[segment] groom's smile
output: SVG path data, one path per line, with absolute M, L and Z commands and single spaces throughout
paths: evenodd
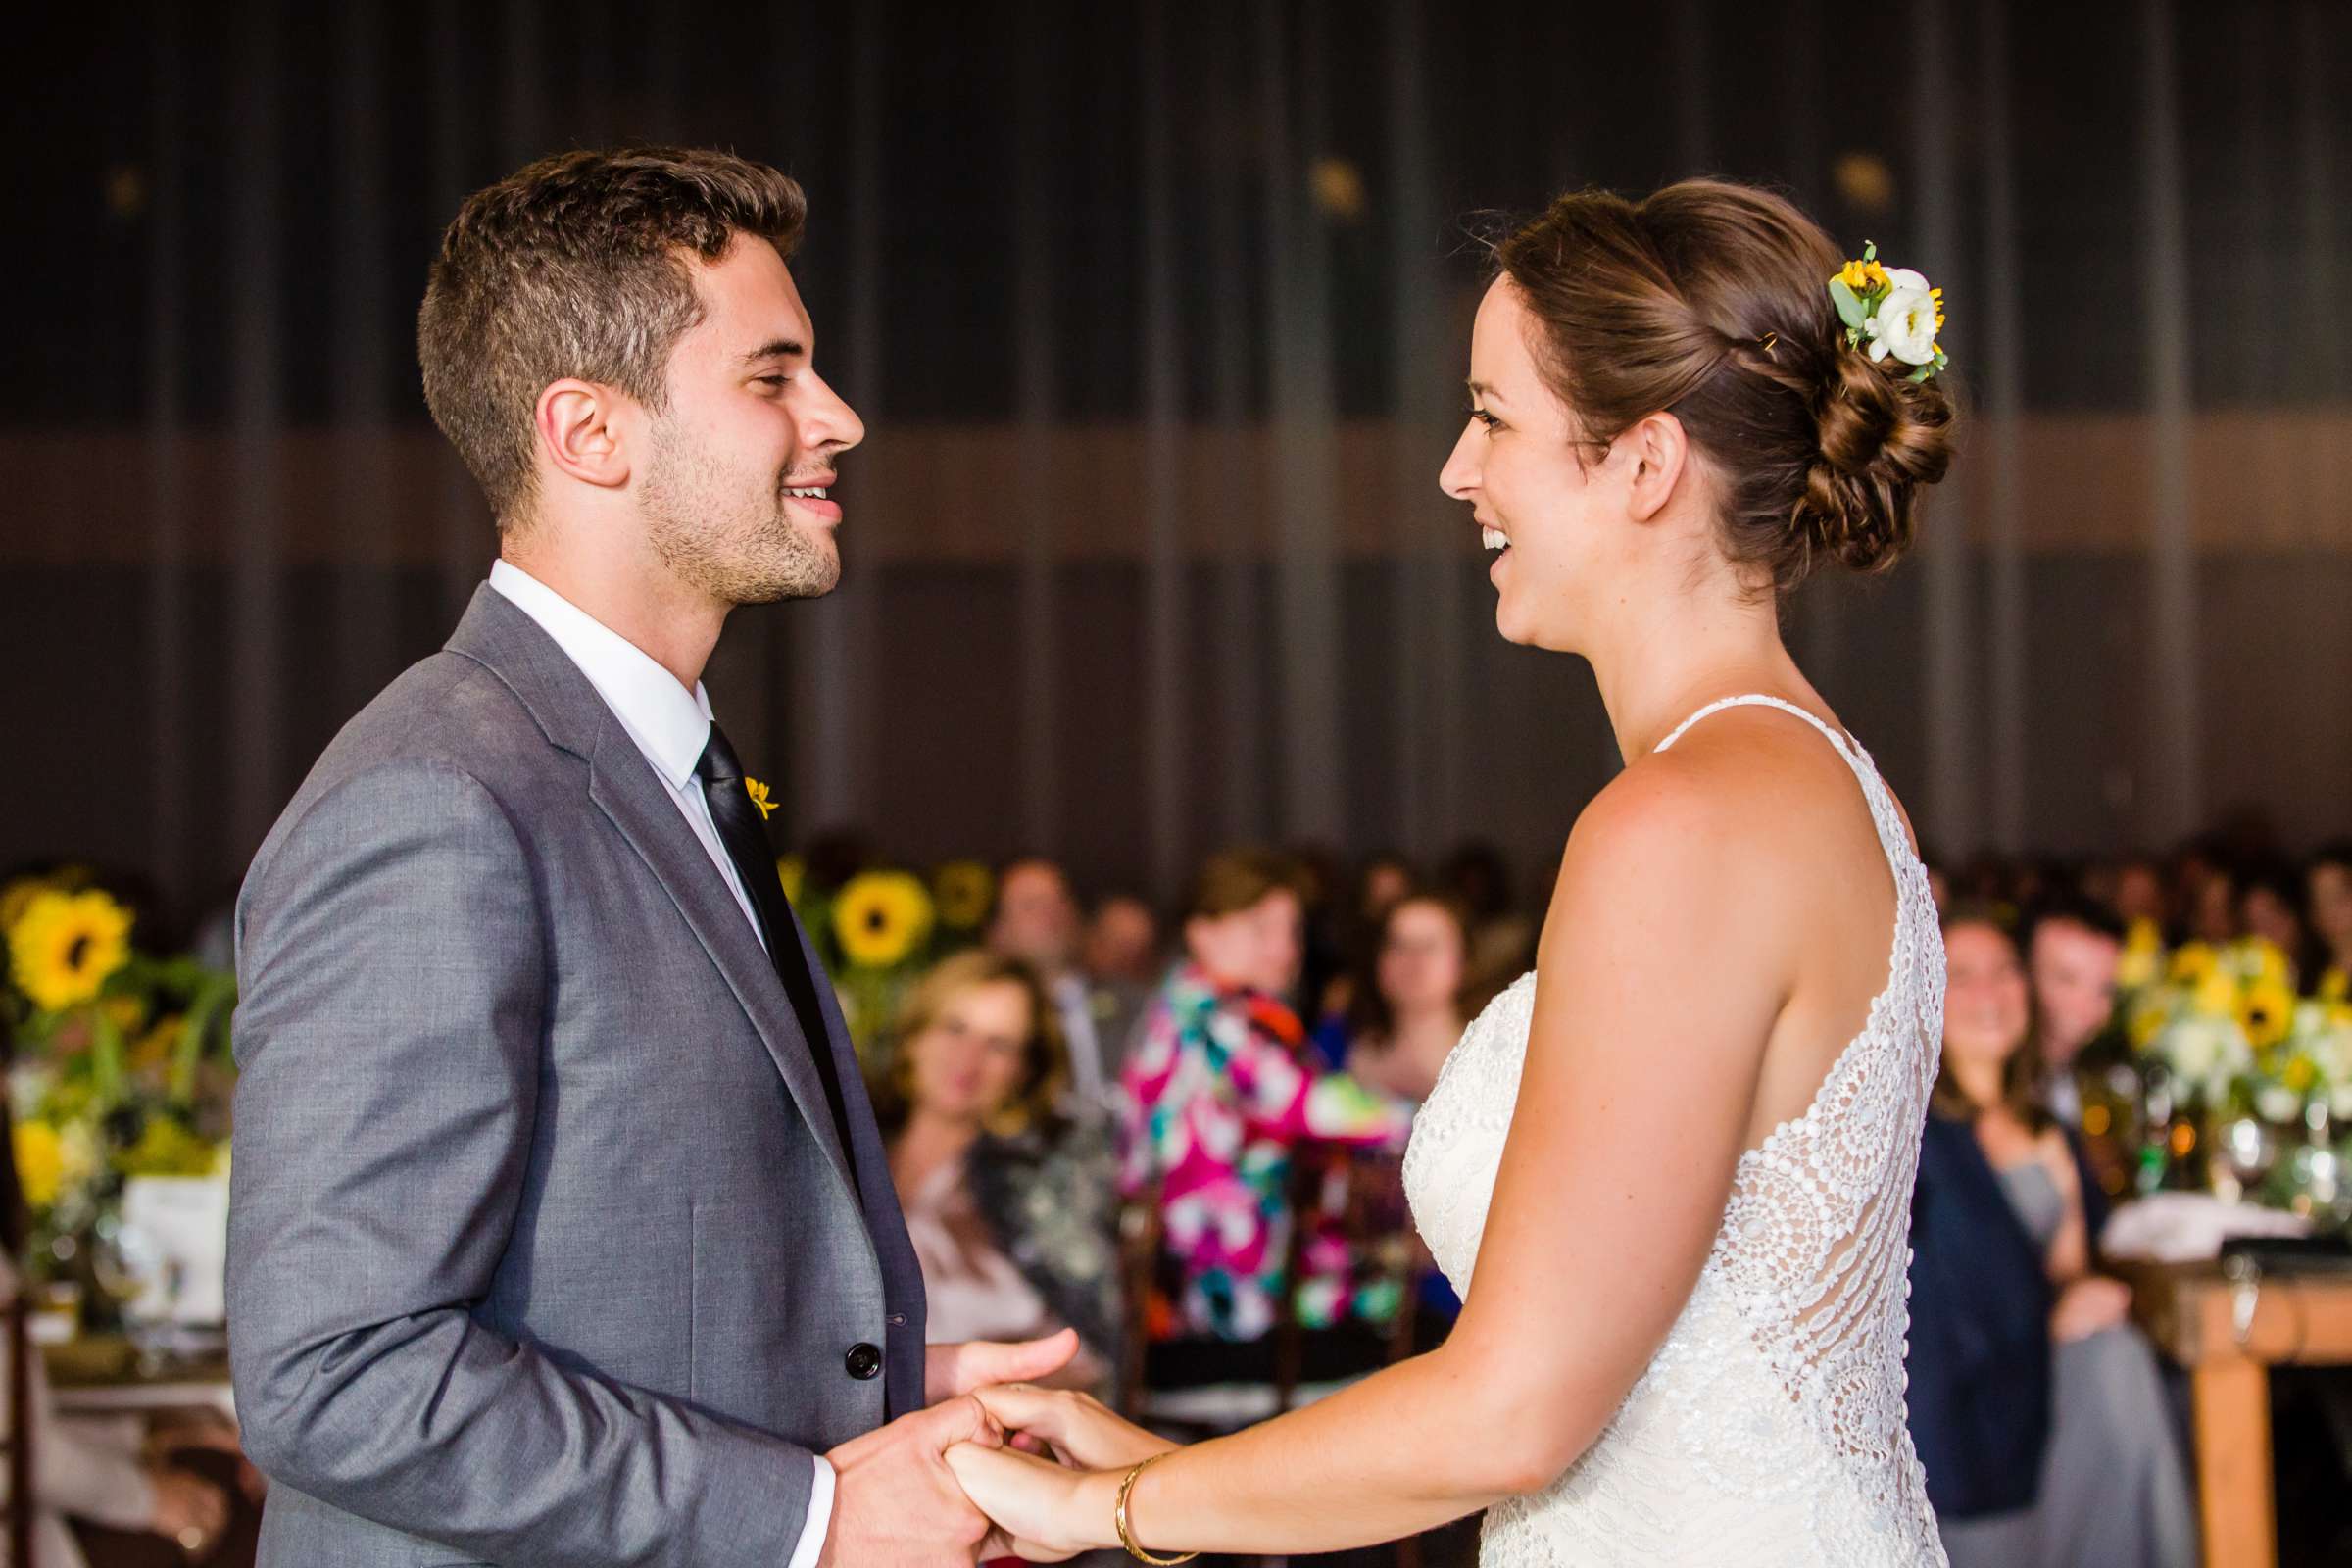
M 785 501 L 801 514 L 828 527 L 839 523 L 844 515 L 840 503 L 830 498 L 830 489 L 837 481 L 837 475 L 830 471 L 791 481 L 784 488 Z

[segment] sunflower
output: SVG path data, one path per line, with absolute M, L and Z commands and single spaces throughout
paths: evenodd
M 1843 282 L 1857 297 L 1866 298 L 1873 293 L 1887 288 L 1890 282 L 1884 266 L 1874 259 L 1847 261 L 1835 280 Z
M 2212 1018 L 2234 1018 L 2240 1011 L 2240 987 L 2238 982 L 2225 970 L 2216 967 L 2208 971 L 2189 988 L 2191 1009 L 2199 1015 Z
M 902 871 L 867 871 L 850 879 L 833 905 L 834 929 L 847 961 L 858 968 L 890 968 L 907 959 L 928 936 L 934 913 L 931 899 L 918 878 Z
M 2155 982 L 2163 972 L 2164 952 L 2161 933 L 2154 921 L 2143 918 L 2132 922 L 2123 949 L 2116 978 L 2119 988 L 2128 991 L 2135 991 Z
M 2293 980 L 2292 961 L 2281 948 L 2262 937 L 2248 937 L 2240 943 L 2233 967 L 2243 976 L 2291 988 Z
M 2296 999 L 2291 985 L 2267 974 L 2246 987 L 2238 1008 L 2240 1021 L 2250 1041 L 2258 1050 L 2266 1049 L 2286 1039 L 2291 1030 L 2295 1012 Z
M 35 1006 L 52 1012 L 94 999 L 107 980 L 128 960 L 131 914 L 103 892 L 67 893 L 51 889 L 35 893 L 8 933 L 17 981 Z
M 779 881 L 788 902 L 798 906 L 806 887 L 806 865 L 799 856 L 786 856 L 778 858 L 776 864 Z
M 934 886 L 940 919 L 950 930 L 974 931 L 986 921 L 991 911 L 995 895 L 994 877 L 988 865 L 975 860 L 964 859 L 950 862 L 940 867 L 935 875 Z
M 27 876 L 15 879 L 0 887 L 0 936 L 13 929 L 35 896 L 54 887 L 47 879 Z
M 2218 968 L 2218 955 L 2210 944 L 2193 941 L 2184 944 L 2174 953 L 2168 970 L 2168 978 L 2172 984 L 2193 987 L 2201 982 Z
M 13 1152 L 24 1200 L 32 1209 L 45 1209 L 56 1201 L 64 1186 L 66 1163 L 64 1145 L 56 1129 L 45 1122 L 31 1120 L 19 1122 L 13 1130 Z

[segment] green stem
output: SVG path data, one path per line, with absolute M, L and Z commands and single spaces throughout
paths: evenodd
M 123 1072 L 124 1045 L 121 1029 L 101 1005 L 93 1011 L 92 1075 L 93 1092 L 101 1105 L 111 1107 L 120 1101 Z
M 215 1023 L 235 997 L 234 979 L 224 974 L 210 977 L 198 992 L 186 1015 L 180 1037 L 175 1048 L 168 1081 L 168 1095 L 172 1104 L 186 1109 L 194 1103 L 196 1072 L 207 1050 Z

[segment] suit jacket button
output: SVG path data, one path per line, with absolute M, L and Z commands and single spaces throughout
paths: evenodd
M 882 1369 L 883 1359 L 881 1351 L 870 1343 L 858 1343 L 850 1348 L 846 1356 L 846 1367 L 852 1377 L 861 1381 L 874 1379 Z

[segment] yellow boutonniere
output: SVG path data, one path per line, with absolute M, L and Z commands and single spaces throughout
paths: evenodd
M 746 777 L 745 782 L 746 793 L 760 813 L 763 823 L 777 808 L 772 801 L 768 784 L 754 778 Z

